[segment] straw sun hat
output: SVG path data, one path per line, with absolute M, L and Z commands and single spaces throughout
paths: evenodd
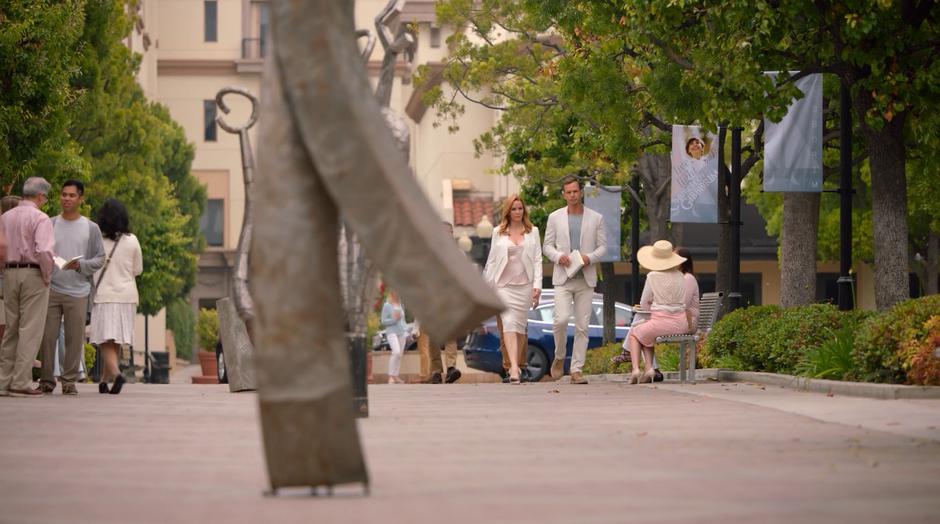
M 659 240 L 652 245 L 645 246 L 639 249 L 637 256 L 639 263 L 644 267 L 650 270 L 657 271 L 670 269 L 678 266 L 687 260 L 685 258 L 674 253 L 672 243 L 666 240 Z

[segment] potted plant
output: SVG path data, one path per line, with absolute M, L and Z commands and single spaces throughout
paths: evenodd
M 197 324 L 197 335 L 199 347 L 198 355 L 203 377 L 208 377 L 217 378 L 217 365 L 215 349 L 219 336 L 218 318 L 217 311 L 213 309 L 201 308 L 199 312 Z

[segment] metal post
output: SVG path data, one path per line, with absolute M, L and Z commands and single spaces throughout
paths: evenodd
M 740 292 L 740 229 L 741 224 L 740 217 L 741 153 L 741 128 L 737 127 L 731 129 L 731 177 L 729 191 L 731 243 L 731 261 L 730 288 L 728 297 L 729 301 L 728 312 L 732 311 L 743 305 L 742 296 Z
M 151 372 L 149 348 L 149 315 L 144 315 L 144 321 L 145 335 L 144 342 L 145 346 L 144 351 L 144 383 L 151 383 Z
M 850 310 L 854 308 L 854 280 L 850 272 L 852 265 L 852 133 L 851 96 L 848 87 L 842 82 L 840 98 L 840 243 L 840 275 L 838 279 L 838 302 L 840 311 Z
M 353 398 L 353 402 L 354 412 L 358 418 L 368 418 L 369 414 L 369 409 L 367 391 L 367 368 L 366 355 L 367 347 L 365 334 L 352 333 L 347 330 L 347 339 L 350 350 L 350 360 L 352 376 Z
M 634 305 L 639 303 L 641 295 L 640 284 L 640 270 L 637 255 L 639 248 L 639 231 L 640 213 L 639 204 L 635 199 L 631 199 L 632 203 L 631 208 L 631 300 Z M 634 194 L 639 195 L 640 184 L 639 175 L 635 173 L 631 181 L 631 185 Z

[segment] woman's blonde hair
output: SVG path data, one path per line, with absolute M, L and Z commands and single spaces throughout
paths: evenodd
M 510 214 L 513 203 L 518 200 L 523 205 L 523 216 L 522 221 L 525 233 L 531 232 L 533 226 L 529 218 L 527 206 L 518 194 L 513 194 L 506 198 L 502 206 L 502 215 L 500 223 L 498 227 L 499 234 L 508 234 L 507 229 L 511 220 Z

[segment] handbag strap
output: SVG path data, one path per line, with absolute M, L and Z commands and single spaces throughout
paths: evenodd
M 103 278 L 118 244 L 123 235 L 121 235 L 116 239 L 112 248 L 107 258 L 104 266 L 98 280 L 95 284 L 94 288 L 96 293 Z

